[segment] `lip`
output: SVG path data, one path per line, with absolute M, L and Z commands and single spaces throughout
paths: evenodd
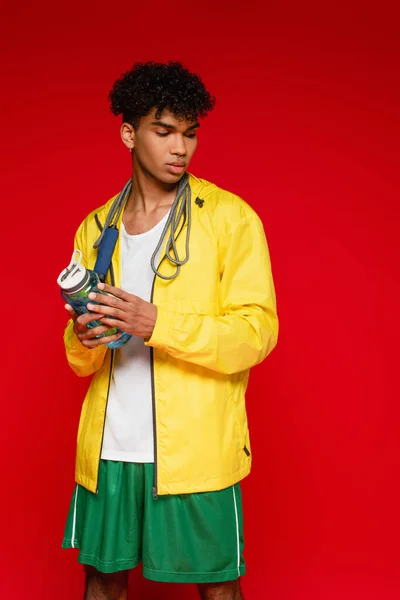
M 185 163 L 181 163 L 175 162 L 176 163 L 171 163 L 167 164 L 167 166 L 171 172 L 176 173 L 180 173 L 185 169 L 186 165 Z

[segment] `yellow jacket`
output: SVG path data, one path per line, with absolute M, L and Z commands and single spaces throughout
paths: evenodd
M 262 223 L 252 208 L 240 198 L 190 174 L 192 197 L 192 224 L 190 240 L 190 258 L 173 281 L 166 281 L 156 276 L 153 291 L 153 302 L 158 308 L 157 321 L 151 338 L 145 344 L 151 347 L 153 380 L 153 400 L 155 435 L 155 481 L 153 494 L 176 494 L 219 490 L 234 484 L 246 476 L 251 469 L 251 455 L 245 403 L 245 395 L 250 367 L 261 362 L 276 345 L 278 330 L 274 287 L 267 244 Z M 78 376 L 94 375 L 82 408 L 77 441 L 76 482 L 93 492 L 97 491 L 98 475 L 109 386 L 112 372 L 114 352 L 103 345 L 93 349 L 85 348 L 74 333 L 72 319 L 65 330 L 64 338 L 68 362 Z M 83 264 L 93 269 L 97 252 L 92 247 L 99 234 L 113 199 L 88 215 L 79 228 L 75 237 L 75 247 L 83 252 Z M 113 257 L 114 286 L 120 287 L 120 246 L 118 240 Z M 185 256 L 185 225 L 176 239 L 179 256 Z M 167 259 L 161 262 L 160 271 L 166 275 L 172 274 L 175 269 Z M 196 198 L 202 199 L 204 203 L 195 203 Z M 113 283 L 109 275 L 106 281 Z

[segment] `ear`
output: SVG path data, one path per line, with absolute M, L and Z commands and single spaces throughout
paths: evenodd
M 131 151 L 134 149 L 135 145 L 135 131 L 132 125 L 128 123 L 124 122 L 121 127 L 120 134 L 121 134 L 121 138 L 126 147 L 130 149 Z

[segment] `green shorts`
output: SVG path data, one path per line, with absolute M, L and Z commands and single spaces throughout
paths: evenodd
M 152 487 L 154 479 L 154 464 L 127 463 L 101 460 L 100 465 L 99 487 L 98 494 L 93 494 L 77 484 L 72 498 L 62 548 L 80 548 L 78 561 L 105 573 L 110 573 L 134 568 L 142 561 L 144 576 L 150 580 L 165 582 L 196 583 L 220 582 L 234 580 L 245 573 L 245 564 L 242 556 L 243 548 L 243 526 L 241 492 L 239 484 L 219 491 L 178 495 L 160 496 L 155 501 L 152 496 Z

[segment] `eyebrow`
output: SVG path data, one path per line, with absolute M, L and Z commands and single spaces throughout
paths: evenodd
M 176 127 L 173 125 L 160 121 L 155 121 L 151 123 L 151 125 L 160 126 L 172 131 L 176 131 Z M 199 128 L 201 124 L 197 122 L 192 125 L 185 130 L 188 131 Z

